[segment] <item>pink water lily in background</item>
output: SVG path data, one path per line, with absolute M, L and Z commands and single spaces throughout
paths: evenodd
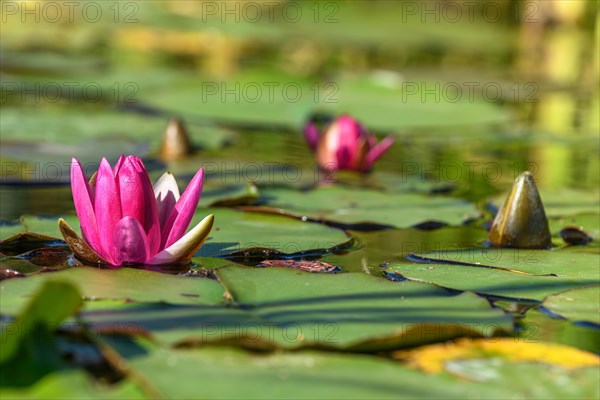
M 375 135 L 369 134 L 361 124 L 349 116 L 343 115 L 330 124 L 322 136 L 314 124 L 308 123 L 304 129 L 305 138 L 310 147 L 315 151 L 319 166 L 326 170 L 352 170 L 365 172 L 370 171 L 375 161 L 387 151 L 393 143 L 394 139 L 390 135 L 378 143 Z
M 88 182 L 79 160 L 73 158 L 71 166 L 71 184 L 75 208 L 80 222 L 82 239 L 61 219 L 59 226 L 64 238 L 76 255 L 85 260 L 120 266 L 124 264 L 147 264 L 158 265 L 188 262 L 208 237 L 214 221 L 213 215 L 208 216 L 186 234 L 188 228 L 200 199 L 203 183 L 203 168 L 197 172 L 181 196 L 175 178 L 168 171 L 153 186 L 143 163 L 138 157 L 122 155 L 113 169 L 106 159 L 102 159 L 97 172 Z

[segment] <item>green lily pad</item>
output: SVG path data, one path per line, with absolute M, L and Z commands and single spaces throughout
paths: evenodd
M 111 399 L 145 399 L 147 398 L 138 387 L 128 380 L 110 385 L 99 385 L 91 379 L 89 375 L 85 371 L 72 369 L 70 370 L 58 371 L 47 375 L 32 385 L 27 387 L 0 387 L 0 397 L 7 399 L 17 398 L 22 399 L 94 399 L 100 400 Z
M 0 240 L 4 240 L 17 234 L 22 233 L 26 231 L 23 225 L 18 221 L 2 221 L 0 224 Z
M 245 183 L 247 184 L 229 185 L 218 185 L 213 188 L 205 186 L 203 188 L 202 198 L 204 202 L 209 203 L 210 207 L 234 207 L 240 205 L 245 205 L 257 203 L 259 196 L 259 192 L 257 187 L 252 183 Z
M 494 312 L 479 298 L 470 294 L 454 297 L 434 286 L 391 282 L 361 274 L 326 275 L 295 272 L 275 269 L 251 270 L 233 267 L 218 269 L 217 276 L 234 300 L 244 307 L 248 307 L 263 320 L 269 320 L 282 327 L 291 325 L 303 333 L 306 343 L 321 342 L 325 345 L 346 347 L 350 346 L 363 347 L 362 342 L 374 342 L 391 335 L 391 342 L 401 343 L 405 345 L 413 340 L 411 328 L 442 320 L 442 325 L 456 324 L 484 335 L 494 333 L 482 331 L 483 325 L 470 327 L 468 323 L 495 324 L 495 330 L 510 329 L 504 316 Z M 310 335 L 312 324 L 321 325 L 321 337 Z M 374 347 L 390 345 L 383 340 Z M 446 334 L 457 334 L 450 329 Z M 422 337 L 416 341 L 428 340 Z M 440 329 L 437 334 L 444 335 Z M 372 343 L 363 346 L 368 348 Z
M 1 297 L 0 314 L 14 314 L 22 305 L 39 287 L 47 282 L 61 281 L 76 284 L 84 297 L 90 300 L 125 300 L 141 302 L 164 302 L 174 304 L 216 304 L 221 303 L 224 291 L 220 284 L 212 279 L 171 276 L 154 272 L 136 269 L 124 268 L 117 270 L 98 269 L 87 267 L 75 267 L 71 269 L 51 273 L 34 275 L 23 279 L 11 279 L 0 282 Z
M 456 376 L 449 373 L 427 374 L 387 360 L 372 356 L 336 354 L 307 351 L 290 353 L 258 354 L 249 353 L 234 349 L 206 347 L 189 351 L 158 349 L 146 356 L 133 358 L 131 364 L 135 371 L 152 382 L 170 398 L 204 397 L 217 399 L 242 398 L 272 398 L 276 399 L 303 398 L 359 399 L 370 398 L 467 398 L 471 396 L 478 398 L 593 398 L 598 395 L 596 367 L 573 370 L 558 369 L 542 364 L 511 365 L 497 361 L 481 363 L 478 373 L 464 364 L 460 368 L 470 379 L 467 385 L 456 367 Z M 173 385 L 171 374 L 165 371 L 171 371 L 179 377 L 179 384 Z M 197 383 L 198 376 L 202 376 L 202 385 Z M 532 385 L 531 376 L 536 376 L 536 383 Z
M 183 347 L 209 343 L 229 344 L 257 349 L 294 349 L 308 347 L 339 349 L 350 351 L 376 351 L 444 340 L 464 336 L 488 336 L 513 329 L 511 318 L 500 310 L 491 308 L 487 301 L 471 293 L 453 295 L 437 286 L 412 282 L 392 282 L 360 273 L 320 274 L 273 268 L 253 269 L 238 267 L 225 267 L 216 271 L 219 281 L 223 284 L 232 303 L 228 306 L 184 306 L 149 304 L 118 304 L 100 301 L 86 304 L 82 317 L 96 328 L 134 327 L 148 332 L 162 342 Z
M 419 263 L 398 263 L 390 266 L 389 271 L 395 272 L 408 279 L 424 282 L 434 283 L 444 287 L 460 290 L 468 290 L 484 294 L 542 301 L 546 296 L 569 289 L 587 286 L 597 283 L 600 279 L 600 271 L 598 267 L 598 256 L 593 254 L 540 250 L 494 249 L 470 249 L 457 251 L 453 250 L 434 252 L 417 255 Z
M 549 342 L 563 344 L 583 350 L 598 354 L 600 351 L 600 337 L 598 334 L 598 329 L 587 324 L 576 324 L 569 320 L 548 317 L 548 311 L 538 308 L 532 308 L 527 311 L 525 319 L 518 323 L 518 339 L 528 343 Z
M 290 130 L 299 129 L 317 103 L 321 101 L 318 86 L 306 79 L 300 79 L 296 76 L 277 73 L 245 72 L 228 81 L 203 80 L 196 77 L 174 84 L 166 92 L 163 87 L 155 91 L 147 90 L 140 96 L 143 103 L 164 111 L 181 115 L 192 120 L 208 120 L 229 125 L 236 125 L 262 127 L 280 127 Z
M 26 308 L 19 307 L 20 312 L 15 321 L 2 327 L 2 351 L 0 354 L 0 362 L 4 362 L 14 356 L 19 349 L 22 340 L 26 340 L 29 335 L 34 335 L 36 326 L 44 326 L 53 329 L 65 319 L 76 312 L 82 306 L 82 301 L 81 296 L 77 289 L 71 284 L 63 282 L 46 282 L 40 287 L 36 287 L 34 297 L 27 303 Z M 3 301 L 4 304 L 6 294 L 4 285 L 1 286 Z M 3 303 L 0 307 L 4 307 Z
M 585 321 L 600 325 L 600 307 L 599 303 L 600 297 L 600 286 L 593 286 L 593 287 L 574 289 L 569 290 L 549 296 L 543 301 L 543 306 L 554 314 L 558 315 L 573 321 L 581 322 Z
M 14 320 L 1 324 L 1 339 L 3 344 L 0 350 L 0 390 L 7 387 L 22 387 L 30 385 L 51 372 L 68 368 L 67 362 L 61 358 L 56 344 L 53 337 L 53 331 L 68 317 L 74 314 L 82 306 L 82 300 L 79 292 L 73 285 L 63 282 L 47 282 L 36 291 L 35 295 L 24 307 L 20 307 L 19 313 Z
M 45 158 L 41 161 L 59 163 L 64 161 L 68 164 L 73 156 L 84 158 L 88 157 L 97 164 L 100 158 L 112 154 L 117 147 L 121 153 L 128 151 L 133 152 L 137 146 L 139 154 L 148 145 L 156 148 L 161 140 L 168 121 L 167 117 L 148 116 L 131 112 L 119 111 L 104 107 L 71 107 L 47 106 L 34 108 L 22 107 L 4 107 L 0 124 L 3 142 L 13 141 L 28 143 L 31 147 L 31 142 L 43 142 L 34 154 L 42 154 Z M 199 126 L 187 123 L 192 145 L 205 148 L 221 148 L 232 136 L 231 131 L 208 126 Z M 13 149 L 9 153 L 4 142 L 2 157 L 40 162 L 40 158 L 31 158 L 32 148 L 28 147 L 28 152 L 17 152 Z
M 196 256 L 209 257 L 223 256 L 253 248 L 265 249 L 260 251 L 264 255 L 257 257 L 264 259 L 269 257 L 269 253 L 276 258 L 276 253 L 291 255 L 303 253 L 314 253 L 321 254 L 327 251 L 334 251 L 338 246 L 345 247 L 351 247 L 351 239 L 343 231 L 318 224 L 300 221 L 280 215 L 267 215 L 237 211 L 226 209 L 198 209 L 190 226 L 192 226 L 208 214 L 215 214 L 214 226 L 208 239 L 199 251 Z
M 385 227 L 405 228 L 428 222 L 434 222 L 443 224 L 458 225 L 468 220 L 479 216 L 479 212 L 474 205 L 466 201 L 454 198 L 425 196 L 416 194 L 404 193 L 393 193 L 353 188 L 339 187 L 326 187 L 304 192 L 299 192 L 282 188 L 263 189 L 260 194 L 268 207 L 280 212 L 343 226 L 347 228 L 360 230 L 362 225 L 377 225 Z
M 63 217 L 68 224 L 78 231 L 79 221 L 75 215 L 55 216 L 40 217 L 29 215 L 24 215 L 16 222 L 5 222 L 5 225 L 0 225 L 0 240 L 4 240 L 16 234 L 28 232 L 47 236 L 55 238 L 60 238 L 62 237 L 58 228 L 58 219 Z
M 407 129 L 411 128 L 436 127 L 447 127 L 455 125 L 473 125 L 499 123 L 508 121 L 509 117 L 505 110 L 484 100 L 474 101 L 469 101 L 468 96 L 461 96 L 460 92 L 453 94 L 447 90 L 447 85 L 456 87 L 456 83 L 432 82 L 417 80 L 405 81 L 403 77 L 397 75 L 391 85 L 378 84 L 372 80 L 360 79 L 343 79 L 336 83 L 336 102 L 331 104 L 324 104 L 324 108 L 337 113 L 346 113 L 355 117 L 369 128 L 374 130 L 399 134 L 406 134 Z
M 487 238 L 487 231 L 474 226 L 460 226 L 454 227 L 448 226 L 433 230 L 425 230 L 412 228 L 379 230 L 371 232 L 351 231 L 349 232 L 361 246 L 356 250 L 342 255 L 327 255 L 323 261 L 337 265 L 342 266 L 344 271 L 351 272 L 365 272 L 375 275 L 380 274 L 381 266 L 390 263 L 403 263 L 407 254 L 418 253 L 440 250 L 453 250 L 482 247 L 482 245 Z

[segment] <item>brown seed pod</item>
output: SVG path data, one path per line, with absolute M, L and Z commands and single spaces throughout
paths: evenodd
M 169 122 L 165 130 L 160 150 L 160 157 L 165 160 L 171 160 L 187 156 L 192 152 L 192 147 L 188 132 L 182 120 L 178 118 L 172 118 Z
M 548 222 L 540 196 L 531 172 L 525 172 L 517 177 L 508 196 L 493 221 L 489 237 L 491 243 L 495 246 L 530 249 L 542 249 L 551 247 L 551 237 Z

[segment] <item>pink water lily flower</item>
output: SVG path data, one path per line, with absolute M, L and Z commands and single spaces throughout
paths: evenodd
M 317 160 L 320 167 L 326 170 L 352 170 L 365 172 L 370 171 L 374 162 L 384 154 L 395 141 L 390 135 L 378 143 L 375 135 L 369 134 L 361 124 L 349 116 L 343 115 L 336 119 L 327 129 L 324 135 L 320 135 L 315 124 L 309 123 L 305 126 L 304 132 L 305 138 L 312 150 L 316 152 Z
M 181 196 L 175 178 L 167 171 L 153 187 L 143 162 L 137 157 L 122 155 L 113 169 L 107 160 L 103 158 L 97 171 L 88 182 L 81 164 L 73 157 L 71 165 L 71 185 L 75 207 L 80 223 L 82 239 L 62 218 L 58 224 L 64 239 L 78 257 L 90 262 L 120 266 L 124 264 L 148 264 L 155 265 L 187 263 L 208 237 L 214 221 L 213 215 L 208 216 L 186 234 L 200 198 L 203 184 L 203 168 L 197 172 Z

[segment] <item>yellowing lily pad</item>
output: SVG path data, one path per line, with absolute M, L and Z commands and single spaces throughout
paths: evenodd
M 576 368 L 600 366 L 600 358 L 595 354 L 564 345 L 551 343 L 531 343 L 513 339 L 499 338 L 494 340 L 460 339 L 453 343 L 429 345 L 413 350 L 394 352 L 394 358 L 408 361 L 412 365 L 426 372 L 437 373 L 445 369 L 448 362 L 455 360 L 498 358 L 513 363 L 519 362 L 524 363 L 531 362 L 548 364 L 564 368 Z

